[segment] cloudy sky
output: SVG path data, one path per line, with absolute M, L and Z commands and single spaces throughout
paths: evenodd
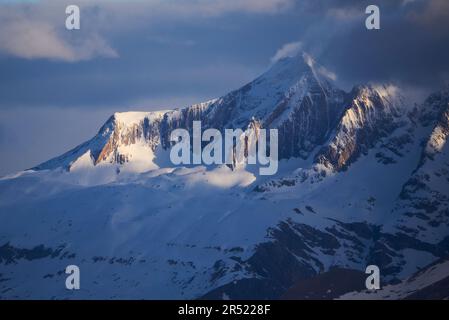
M 248 82 L 268 68 L 276 59 L 299 50 L 307 51 L 336 76 L 337 85 L 348 91 L 354 84 L 365 82 L 393 82 L 402 86 L 419 100 L 430 91 L 438 89 L 449 77 L 449 0 L 164 0 L 129 1 L 113 0 L 0 0 L 0 137 L 1 175 L 27 168 L 67 150 L 92 136 L 111 113 L 116 111 L 165 109 L 184 106 L 220 96 Z M 81 31 L 68 31 L 65 27 L 65 7 L 76 3 L 81 9 Z M 381 14 L 381 30 L 368 31 L 365 27 L 365 8 L 370 4 L 379 5 Z

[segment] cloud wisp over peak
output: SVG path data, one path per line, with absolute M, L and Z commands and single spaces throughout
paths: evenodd
M 290 42 L 285 44 L 280 48 L 278 49 L 274 55 L 270 59 L 272 63 L 276 62 L 283 58 L 296 56 L 301 50 L 302 46 L 302 44 L 299 40 L 295 42 Z

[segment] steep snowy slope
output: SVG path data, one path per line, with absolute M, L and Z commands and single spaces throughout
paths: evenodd
M 264 74 L 242 88 L 231 93 L 219 99 L 206 110 L 204 120 L 207 126 L 218 128 L 240 128 L 245 129 L 255 120 L 264 128 L 277 128 L 279 132 L 279 154 L 281 159 L 296 157 L 306 158 L 314 148 L 323 143 L 336 124 L 341 114 L 343 106 L 344 92 L 336 88 L 323 71 L 323 67 L 319 65 L 308 55 L 304 53 L 292 58 L 285 58 L 279 61 Z
M 445 248 L 449 249 L 449 148 L 447 141 L 449 134 L 449 94 L 447 90 L 435 94 L 429 97 L 419 112 L 417 136 L 422 133 L 420 140 L 422 147 L 420 159 L 414 171 L 401 190 L 392 213 L 396 218 L 396 222 L 390 229 L 402 232 L 407 237 L 432 244 L 441 243 Z
M 404 110 L 404 106 L 400 95 L 397 88 L 393 86 L 370 86 L 359 86 L 353 89 L 348 98 L 347 102 L 348 106 L 345 111 L 337 127 L 335 135 L 330 142 L 317 156 L 317 162 L 324 164 L 327 167 L 336 170 L 344 169 L 359 156 L 367 151 L 375 145 L 380 139 L 389 135 L 396 129 L 403 124 L 404 120 L 400 116 Z

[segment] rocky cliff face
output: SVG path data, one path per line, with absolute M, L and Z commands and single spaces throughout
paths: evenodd
M 130 161 L 139 160 L 143 157 L 152 158 L 152 154 L 160 143 L 160 125 L 165 112 L 129 112 L 125 113 L 116 113 L 108 119 L 106 123 L 101 127 L 98 133 L 95 137 L 64 154 L 39 165 L 33 169 L 37 170 L 61 168 L 69 170 L 74 163 L 83 156 L 87 154 L 91 159 L 93 165 L 97 165 L 101 163 L 118 164 L 124 164 Z M 137 146 L 132 152 L 126 147 Z
M 278 128 L 279 140 L 279 157 L 284 160 L 293 157 L 306 158 L 315 147 L 323 143 L 336 124 L 342 111 L 343 105 L 344 92 L 333 85 L 331 80 L 324 75 L 321 68 L 310 56 L 304 54 L 294 58 L 286 58 L 278 62 L 267 72 L 242 88 L 231 93 L 218 100 L 206 111 L 205 122 L 208 126 L 218 128 L 236 128 L 247 129 L 250 123 L 255 121 L 259 123 L 262 128 Z
M 338 171 L 345 169 L 363 153 L 365 153 L 384 137 L 390 134 L 401 125 L 401 112 L 404 108 L 401 98 L 397 92 L 397 88 L 385 85 L 376 87 L 371 85 L 355 87 L 347 97 L 346 102 L 347 106 L 336 128 L 335 133 L 330 143 L 319 152 L 316 157 L 316 162 Z
M 413 237 L 431 242 L 446 241 L 449 237 L 449 190 L 446 186 L 449 182 L 449 146 L 447 142 L 449 135 L 449 91 L 445 90 L 430 96 L 419 110 L 418 130 L 422 132 L 421 144 L 422 148 L 420 160 L 412 175 L 403 186 L 396 205 L 395 213 L 403 216 L 397 227 Z
M 117 113 L 100 129 L 99 135 L 103 136 L 108 138 L 106 143 L 98 154 L 95 154 L 95 164 L 106 161 L 110 163 L 114 163 L 123 164 L 131 160 L 133 155 L 121 152 L 120 147 L 124 147 L 137 144 L 139 143 L 148 147 L 154 152 L 160 143 L 160 124 L 163 118 L 163 112 L 142 114 L 143 113 L 131 113 L 124 115 Z

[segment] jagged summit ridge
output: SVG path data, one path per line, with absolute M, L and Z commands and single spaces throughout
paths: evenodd
M 201 120 L 203 129 L 214 128 L 222 131 L 227 128 L 239 128 L 246 130 L 253 126 L 278 129 L 279 137 L 279 159 L 316 157 L 319 161 L 338 170 L 348 165 L 362 151 L 364 145 L 369 148 L 374 142 L 377 134 L 386 134 L 393 129 L 399 100 L 393 86 L 369 85 L 356 87 L 349 94 L 337 88 L 330 73 L 305 52 L 293 57 L 283 58 L 270 67 L 268 71 L 246 85 L 219 98 L 176 110 L 148 112 L 128 112 L 116 113 L 104 124 L 95 137 L 63 155 L 39 165 L 33 169 L 53 169 L 59 167 L 70 169 L 70 165 L 89 150 L 93 165 L 106 164 L 122 165 L 134 161 L 144 161 L 147 156 L 148 166 L 138 167 L 147 169 L 153 166 L 148 159 L 157 159 L 156 150 L 159 146 L 166 151 L 170 146 L 170 134 L 172 130 L 179 128 L 191 130 L 193 121 Z M 327 150 L 318 155 L 314 153 L 318 146 Z M 330 140 L 330 146 L 323 146 Z
M 266 127 L 278 124 L 287 117 L 293 110 L 294 106 L 301 102 L 307 96 L 311 96 L 319 92 L 332 93 L 334 88 L 329 79 L 316 70 L 316 62 L 308 55 L 304 53 L 293 57 L 287 57 L 278 61 L 266 72 L 251 82 L 241 88 L 230 93 L 217 100 L 206 113 L 209 121 L 220 127 L 224 126 L 245 128 L 251 119 L 255 119 L 262 122 Z
M 316 161 L 323 164 L 327 167 L 338 170 L 344 169 L 358 157 L 376 144 L 380 139 L 389 135 L 396 129 L 403 124 L 403 120 L 401 111 L 404 109 L 403 100 L 396 87 L 389 85 L 385 85 L 375 86 L 370 84 L 364 85 L 356 86 L 348 96 L 346 107 L 340 120 L 336 128 L 335 134 L 328 145 L 324 147 L 316 157 Z

